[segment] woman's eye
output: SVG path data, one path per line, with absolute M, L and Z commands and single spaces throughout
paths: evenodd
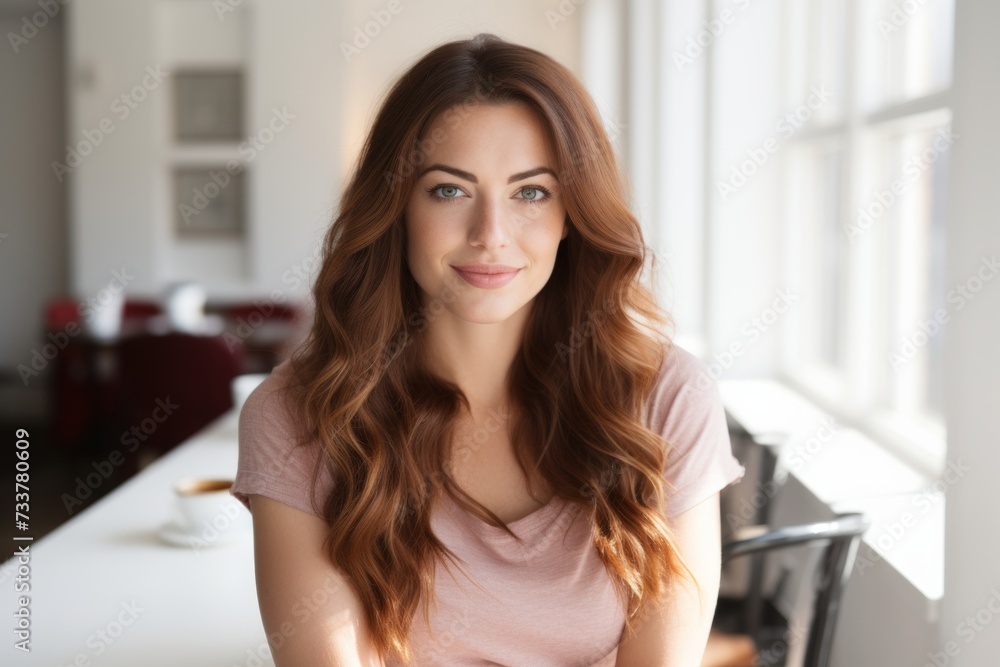
M 546 189 L 536 186 L 526 186 L 520 190 L 521 198 L 529 202 L 539 202 L 545 199 L 549 193 Z
M 443 185 L 432 188 L 431 193 L 441 199 L 456 199 L 461 192 L 461 189 L 456 186 L 450 185 Z

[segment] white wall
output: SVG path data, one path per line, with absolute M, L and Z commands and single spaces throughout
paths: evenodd
M 42 394 L 33 386 L 26 389 L 14 370 L 18 364 L 31 362 L 31 351 L 42 331 L 43 309 L 47 300 L 65 290 L 68 281 L 65 196 L 48 163 L 64 146 L 62 127 L 64 93 L 63 82 L 63 20 L 58 15 L 14 52 L 6 35 L 21 32 L 24 13 L 33 9 L 16 6 L 6 7 L 0 18 L 0 32 L 4 37 L 3 54 L 0 58 L 0 77 L 4 91 L 0 98 L 0 118 L 3 122 L 0 134 L 0 229 L 0 370 L 11 375 L 12 389 L 0 395 L 0 414 L 26 418 L 39 415 L 43 408 Z
M 948 460 L 961 461 L 972 469 L 946 492 L 945 592 L 939 638 L 946 665 L 957 667 L 978 667 L 996 664 L 1000 649 L 1000 539 L 996 514 L 1000 499 L 997 480 L 1000 475 L 1000 346 L 1000 281 L 993 276 L 957 316 L 950 320 L 946 334 L 946 414 L 948 426 Z M 997 161 L 1000 156 L 1000 132 L 997 127 L 1000 104 L 1000 81 L 994 64 L 1000 61 L 1000 46 L 995 33 L 1000 20 L 1000 5 L 990 0 L 956 0 L 955 73 L 953 85 L 953 130 L 959 137 L 953 149 L 949 187 L 947 284 L 967 283 L 984 257 L 1000 259 L 1000 230 L 996 210 Z
M 156 283 L 157 258 L 154 199 L 156 176 L 157 132 L 153 101 L 167 93 L 165 82 L 151 92 L 149 97 L 123 119 L 112 107 L 115 99 L 141 83 L 147 66 L 158 66 L 153 53 L 152 2 L 123 2 L 116 0 L 96 0 L 90 3 L 68 4 L 66 11 L 69 68 L 66 132 L 68 144 L 87 153 L 84 131 L 95 137 L 103 121 L 105 128 L 112 128 L 66 178 L 69 187 L 71 255 L 71 290 L 78 295 L 95 292 L 108 284 L 113 269 L 136 275 L 127 288 L 149 292 Z M 130 30 L 116 30 L 115 26 L 133 26 Z
M 342 59 L 330 36 L 342 22 L 340 3 L 251 1 L 236 3 L 231 12 L 217 13 L 215 4 L 202 0 L 97 0 L 70 6 L 69 55 L 76 71 L 91 73 L 89 86 L 79 82 L 71 89 L 67 128 L 72 139 L 79 139 L 84 129 L 94 130 L 104 119 L 115 127 L 70 177 L 73 272 L 72 288 L 81 295 L 107 285 L 111 269 L 125 267 L 136 276 L 128 288 L 134 293 L 158 295 L 167 281 L 183 278 L 201 279 L 208 286 L 210 299 L 224 300 L 281 291 L 281 300 L 305 296 L 305 281 L 283 280 L 288 270 L 309 261 L 331 216 L 340 175 L 340 120 L 344 103 Z M 182 243 L 173 237 L 170 168 L 180 156 L 203 161 L 212 151 L 180 152 L 169 145 L 171 68 L 185 62 L 207 64 L 242 62 L 246 69 L 246 134 L 264 139 L 275 109 L 286 109 L 294 118 L 247 161 L 247 237 L 244 247 L 215 243 Z M 116 98 L 144 81 L 148 66 L 169 73 L 126 117 L 111 106 Z M 205 53 L 193 58 L 188 53 L 199 49 Z M 231 155 L 220 149 L 221 160 Z

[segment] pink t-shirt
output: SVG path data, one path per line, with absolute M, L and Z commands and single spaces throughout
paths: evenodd
M 452 562 L 437 563 L 430 629 L 419 606 L 409 635 L 417 665 L 505 665 L 613 667 L 624 628 L 624 613 L 615 596 L 612 583 L 593 545 L 583 506 L 557 497 L 540 509 L 507 525 L 524 541 L 520 544 L 499 528 L 486 523 L 444 495 L 442 502 L 431 514 L 432 531 L 466 563 L 460 571 Z M 676 344 L 666 358 L 646 407 L 645 425 L 673 445 L 665 462 L 664 477 L 677 488 L 668 498 L 668 517 L 681 513 L 742 478 L 745 470 L 733 455 L 721 397 L 705 363 Z M 319 517 L 309 498 L 309 486 L 319 450 L 315 447 L 291 447 L 292 425 L 279 400 L 267 400 L 269 395 L 289 380 L 291 367 L 286 360 L 248 397 L 239 419 L 239 467 L 231 493 L 249 508 L 247 494 L 259 493 Z M 319 507 L 331 488 L 328 472 L 320 477 L 314 499 Z

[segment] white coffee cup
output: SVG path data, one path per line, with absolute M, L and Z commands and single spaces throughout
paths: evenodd
M 184 528 L 193 537 L 204 543 L 209 543 L 219 540 L 225 541 L 234 537 L 239 533 L 250 528 L 249 513 L 243 505 L 228 492 L 235 480 L 229 479 L 192 476 L 177 481 L 175 485 L 175 493 L 180 512 L 185 524 Z
M 122 323 L 125 299 L 124 290 L 114 291 L 110 289 L 103 289 L 92 299 L 95 304 L 89 317 L 85 320 L 84 327 L 90 336 L 96 339 L 110 340 L 119 335 Z
M 178 331 L 196 333 L 200 331 L 204 326 L 207 295 L 204 287 L 194 282 L 178 282 L 170 285 L 166 292 L 164 306 L 167 319 L 172 329 Z

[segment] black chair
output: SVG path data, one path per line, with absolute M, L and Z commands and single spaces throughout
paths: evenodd
M 762 554 L 789 547 L 806 546 L 822 547 L 813 583 L 811 619 L 805 625 L 805 654 L 800 667 L 828 667 L 842 593 L 853 569 L 861 537 L 870 524 L 870 519 L 864 513 L 839 513 L 833 520 L 777 528 L 752 537 L 729 542 L 723 545 L 723 563 L 744 555 Z M 784 641 L 793 625 L 797 625 L 797 619 L 779 620 L 777 624 L 759 623 L 751 636 L 759 652 L 757 665 L 787 665 L 786 658 L 792 649 L 787 643 L 777 651 L 774 638 L 780 636 L 779 642 Z

